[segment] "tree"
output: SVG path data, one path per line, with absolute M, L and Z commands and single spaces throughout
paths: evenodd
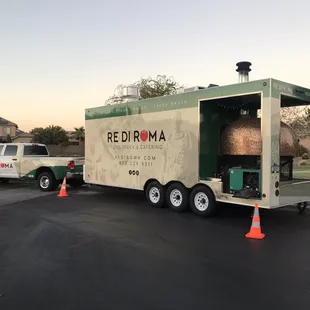
M 51 125 L 45 128 L 39 127 L 40 128 L 35 128 L 29 132 L 35 137 L 33 137 L 32 142 L 39 143 L 41 143 L 49 145 L 59 145 L 64 144 L 68 142 L 69 138 L 66 131 L 62 128 L 62 127 L 58 126 Z
M 139 100 L 174 94 L 176 93 L 177 89 L 184 86 L 178 84 L 172 77 L 168 78 L 164 75 L 158 75 L 155 79 L 151 77 L 143 78 L 142 77 L 140 81 L 133 83 L 139 87 Z M 109 98 L 106 103 L 109 104 L 114 104 L 121 103 L 124 98 L 122 92 L 124 85 L 120 84 L 117 87 L 114 92 L 114 95 Z
M 290 107 L 285 107 L 281 108 L 280 114 L 281 118 L 281 121 L 291 126 L 298 137 L 299 138 L 303 138 L 310 135 L 310 108 L 302 106 L 292 106 Z M 260 109 L 258 115 L 261 116 L 261 111 Z
M 78 143 L 83 143 L 85 140 L 85 130 L 84 126 L 80 126 L 82 127 L 76 127 L 75 126 L 74 131 L 72 135 L 72 139 L 73 138 L 78 141 L 80 142 Z
M 119 85 L 118 85 L 114 91 L 114 95 L 110 97 L 109 98 L 106 102 L 107 105 L 114 104 L 118 104 L 122 102 L 123 100 L 123 96 L 122 91 L 124 86 L 125 88 L 125 85 L 121 84 Z
M 288 124 L 292 124 L 293 123 L 297 120 L 301 120 L 302 113 L 302 109 L 301 107 L 297 107 L 291 106 L 293 107 L 285 107 L 281 108 L 281 113 L 280 111 L 281 117 L 281 121 L 282 121 Z
M 281 109 L 281 121 L 282 121 L 290 125 L 294 130 L 296 134 L 299 138 L 303 138 L 310 135 L 310 109 L 307 107 L 287 107 Z
M 151 98 L 168 95 L 175 94 L 177 89 L 180 87 L 176 81 L 175 81 L 171 78 L 166 78 L 166 76 L 162 75 L 158 75 L 156 79 L 152 79 L 151 77 L 147 78 L 142 78 L 140 84 L 140 98 L 143 99 Z
M 310 107 L 306 107 L 304 111 L 305 116 L 305 120 L 309 123 L 307 124 L 310 124 Z
M 43 143 L 45 142 L 41 142 L 45 140 L 45 133 L 44 128 L 40 127 L 37 127 L 33 129 L 29 132 L 32 136 L 33 134 L 32 142 L 37 143 Z

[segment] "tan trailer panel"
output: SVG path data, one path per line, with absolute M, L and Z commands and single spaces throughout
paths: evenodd
M 199 171 L 198 134 L 199 130 L 198 123 L 199 118 L 198 107 L 190 108 L 116 117 L 86 120 L 86 156 L 85 179 L 87 183 L 143 190 L 145 183 L 150 179 L 156 179 L 163 185 L 173 180 L 180 180 L 186 187 L 191 187 L 197 183 L 199 178 Z

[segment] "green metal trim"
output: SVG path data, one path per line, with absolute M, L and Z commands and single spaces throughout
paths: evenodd
M 37 169 L 33 169 L 35 170 L 32 170 L 23 176 L 20 177 L 30 179 L 35 179 L 35 177 Z
M 79 172 L 83 172 L 83 165 L 76 165 L 74 169 L 68 169 L 67 166 L 58 166 L 50 167 L 54 173 L 56 179 L 60 180 L 64 178 L 66 176 L 67 172 L 72 172 L 70 173 Z
M 310 89 L 296 85 L 287 83 L 279 80 L 273 79 L 271 79 L 271 96 L 274 98 L 280 98 L 280 94 L 285 94 L 310 104 Z
M 61 180 L 66 176 L 67 172 L 83 172 L 83 165 L 79 165 L 75 166 L 75 169 L 71 170 L 67 169 L 67 166 L 51 166 L 53 167 L 45 166 L 39 167 L 29 172 L 23 176 L 21 177 L 31 179 L 35 179 L 36 174 L 38 169 L 43 168 L 47 168 L 51 169 L 54 174 L 56 179 L 59 180 Z
M 264 79 L 262 80 L 252 81 L 248 82 L 210 88 L 202 90 L 189 92 L 178 94 L 141 100 L 120 104 L 90 108 L 85 110 L 85 120 L 89 120 L 96 119 L 116 117 L 130 115 L 135 115 L 173 110 L 196 107 L 198 107 L 198 102 L 201 100 L 213 99 L 223 97 L 235 96 L 249 93 L 262 92 L 264 97 L 270 96 L 270 83 L 271 79 Z
M 66 166 L 55 166 L 53 167 L 49 167 L 53 172 L 55 176 L 56 179 L 59 180 L 63 179 L 66 175 L 66 172 L 69 171 Z

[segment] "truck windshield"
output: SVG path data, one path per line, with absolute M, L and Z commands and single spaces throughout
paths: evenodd
M 24 148 L 24 155 L 27 156 L 31 155 L 32 156 L 47 156 L 48 154 L 47 148 L 45 146 L 33 145 L 25 145 Z

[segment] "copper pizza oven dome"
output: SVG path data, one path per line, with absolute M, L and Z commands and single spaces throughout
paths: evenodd
M 262 139 L 261 136 L 261 118 L 251 118 L 248 116 L 242 116 L 235 122 L 227 126 L 224 130 L 221 136 L 220 151 L 220 155 L 249 155 L 260 156 L 262 147 L 261 144 Z M 298 149 L 299 145 L 298 140 L 292 128 L 288 125 L 282 122 L 281 121 L 280 142 L 280 156 L 288 156 L 293 157 L 297 156 Z

